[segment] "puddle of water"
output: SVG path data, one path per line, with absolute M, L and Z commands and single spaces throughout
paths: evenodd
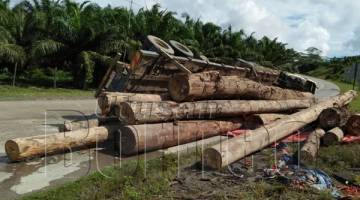
M 32 161 L 30 162 L 25 162 L 26 165 L 38 165 L 42 163 L 39 161 Z
M 2 172 L 0 172 L 0 183 L 9 178 L 12 176 L 12 173 Z
M 27 176 L 21 177 L 20 183 L 11 187 L 10 189 L 18 194 L 23 194 L 41 189 L 50 185 L 50 182 L 63 178 L 67 175 L 71 173 L 75 172 L 81 168 L 80 164 L 84 162 L 89 160 L 89 157 L 78 155 L 80 154 L 74 154 L 71 160 L 67 161 L 61 160 L 59 162 L 41 167 L 34 172 Z

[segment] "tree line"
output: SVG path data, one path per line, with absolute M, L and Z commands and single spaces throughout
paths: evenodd
M 131 49 L 140 48 L 147 35 L 155 35 L 166 41 L 172 39 L 187 45 L 197 55 L 201 53 L 210 58 L 215 58 L 226 60 L 240 58 L 251 61 L 255 61 L 267 66 L 280 66 L 298 61 L 301 54 L 290 48 L 286 44 L 265 36 L 260 39 L 254 38 L 254 33 L 246 34 L 244 30 L 234 30 L 231 26 L 224 28 L 212 23 L 205 23 L 198 19 L 193 19 L 184 13 L 181 19 L 176 18 L 174 12 L 162 9 L 158 4 L 149 9 L 142 8 L 136 12 L 122 7 L 102 7 L 89 1 L 78 3 L 71 0 L 40 0 L 22 1 L 10 8 L 10 0 L 0 0 L 0 70 L 7 70 L 15 75 L 23 73 L 30 69 L 37 68 L 50 68 L 71 72 L 73 80 L 73 85 L 79 88 L 84 88 L 96 85 L 106 67 L 106 56 L 113 56 L 118 52 L 126 53 Z

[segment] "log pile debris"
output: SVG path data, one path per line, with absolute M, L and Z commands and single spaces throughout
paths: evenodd
M 277 86 L 271 81 L 262 82 L 263 76 L 274 76 L 281 73 L 267 73 L 263 69 L 260 74 L 255 72 L 252 67 L 231 66 L 178 56 L 166 55 L 166 60 L 176 59 L 177 65 L 172 62 L 168 63 L 154 64 L 164 54 L 165 50 L 161 50 L 156 53 L 142 52 L 136 56 L 150 56 L 151 62 L 132 60 L 131 64 L 125 64 L 117 66 L 115 72 L 110 68 L 101 84 L 105 87 L 98 89 L 97 96 L 99 111 L 97 117 L 80 121 L 66 121 L 60 129 L 60 133 L 13 139 L 6 142 L 5 147 L 8 158 L 12 161 L 21 161 L 31 158 L 92 147 L 101 142 L 112 140 L 116 145 L 120 153 L 124 155 L 130 155 L 167 148 L 225 134 L 230 131 L 248 129 L 246 136 L 236 136 L 206 149 L 203 153 L 203 164 L 211 168 L 220 169 L 236 161 L 267 147 L 277 141 L 307 126 L 311 125 L 314 129 L 301 149 L 300 154 L 303 160 L 315 160 L 318 150 L 322 144 L 331 145 L 340 143 L 345 134 L 360 135 L 360 114 L 351 115 L 346 107 L 357 95 L 355 91 L 350 91 L 322 102 L 316 102 L 314 94 L 303 90 L 295 90 Z M 122 84 L 113 84 L 108 77 L 115 77 L 119 74 L 124 74 L 124 70 L 131 75 Z M 141 93 L 128 88 L 136 88 L 136 81 L 131 78 L 138 76 L 140 81 L 149 81 L 140 87 L 144 89 Z M 155 66 L 160 73 L 159 77 L 149 75 Z M 123 89 L 113 90 L 118 86 L 125 83 Z M 157 83 L 161 78 L 161 86 L 157 87 Z M 119 66 L 128 66 L 120 71 Z M 143 63 L 152 63 L 151 67 Z M 164 81 L 169 87 L 164 87 Z M 151 90 L 144 87 L 151 86 Z M 183 73 L 185 67 L 187 73 Z

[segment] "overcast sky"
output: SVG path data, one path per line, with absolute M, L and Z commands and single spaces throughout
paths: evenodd
M 256 37 L 261 37 L 265 35 L 271 38 L 279 37 L 278 39 L 299 51 L 302 51 L 311 46 L 321 49 L 326 56 L 340 56 L 360 54 L 360 1 L 356 0 L 134 0 L 133 9 L 137 10 L 142 7 L 146 7 L 150 8 L 154 3 L 160 3 L 163 8 L 177 12 L 179 16 L 185 12 L 195 18 L 199 18 L 204 22 L 210 21 L 225 27 L 230 24 L 233 26 L 233 30 L 238 29 L 244 29 L 247 33 L 256 32 Z M 124 6 L 129 7 L 130 0 L 92 0 L 102 6 Z M 76 0 L 81 3 L 84 0 Z M 15 2 L 20 0 L 12 0 Z

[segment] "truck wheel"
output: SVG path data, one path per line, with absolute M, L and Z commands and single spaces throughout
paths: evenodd
M 174 51 L 171 46 L 161 39 L 155 36 L 149 35 L 148 34 L 147 39 L 156 50 L 160 50 L 172 55 L 174 54 Z
M 194 55 L 192 51 L 185 45 L 181 44 L 181 43 L 174 40 L 170 40 L 169 42 L 171 46 L 175 49 L 176 52 L 184 56 L 189 57 L 194 57 Z

